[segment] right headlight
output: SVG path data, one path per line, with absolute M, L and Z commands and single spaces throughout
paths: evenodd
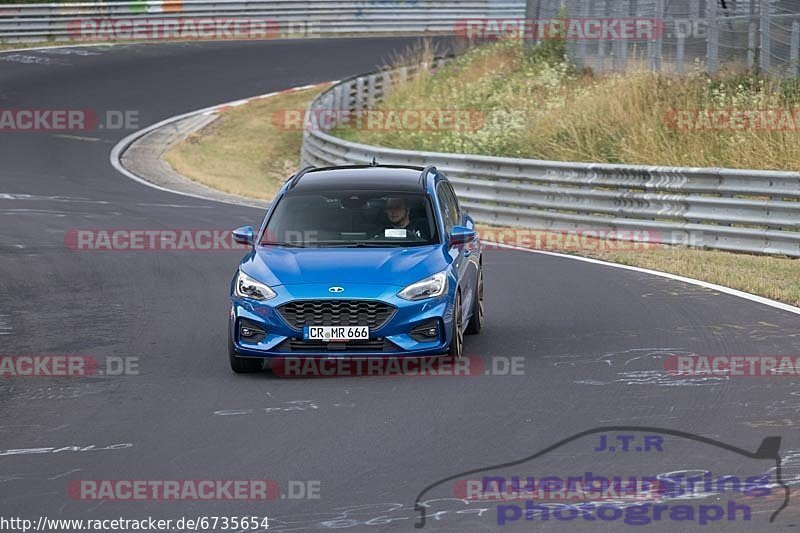
M 237 275 L 235 286 L 235 294 L 240 297 L 262 301 L 271 299 L 276 297 L 277 293 L 264 283 L 258 281 L 244 273 L 240 270 Z
M 398 297 L 408 300 L 419 300 L 441 296 L 447 291 L 447 276 L 445 270 L 434 275 L 414 283 L 408 286 L 398 293 Z

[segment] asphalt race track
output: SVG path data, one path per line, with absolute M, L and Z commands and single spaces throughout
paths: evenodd
M 72 229 L 227 229 L 260 222 L 261 211 L 158 191 L 122 176 L 109 164 L 109 152 L 130 130 L 98 130 L 64 135 L 48 132 L 0 132 L 0 355 L 75 354 L 106 358 L 138 358 L 138 374 L 121 376 L 0 378 L 0 515 L 33 518 L 171 518 L 207 516 L 268 516 L 271 531 L 320 531 L 343 528 L 352 531 L 414 530 L 416 497 L 427 486 L 461 472 L 521 459 L 576 433 L 602 426 L 651 426 L 697 434 L 747 450 L 756 450 L 765 436 L 781 436 L 782 479 L 790 485 L 800 484 L 800 382 L 792 377 L 694 379 L 669 376 L 663 369 L 668 354 L 797 355 L 800 344 L 798 315 L 703 288 L 639 273 L 522 251 L 494 250 L 485 253 L 487 322 L 482 335 L 466 337 L 465 352 L 487 365 L 522 357 L 521 375 L 281 379 L 270 374 L 234 375 L 228 366 L 226 340 L 229 284 L 241 251 L 75 251 L 65 246 L 65 235 Z M 140 128 L 177 114 L 231 100 L 369 71 L 411 41 L 398 38 L 139 45 L 0 53 L 0 109 L 136 110 Z M 319 482 L 319 498 L 264 501 L 110 501 L 77 499 L 66 490 L 71 480 L 278 480 L 283 491 L 290 480 Z M 513 521 L 500 528 L 494 506 L 453 499 L 452 483 L 427 496 L 427 531 L 625 530 L 619 521 Z M 715 474 L 748 467 L 744 457 L 684 439 L 658 452 L 616 454 L 626 469 L 649 473 L 712 468 Z M 707 525 L 666 520 L 646 526 L 657 531 L 772 531 L 800 525 L 800 513 L 794 499 L 770 525 L 766 519 L 783 501 L 782 491 L 754 503 L 752 520 L 721 521 Z M 566 477 L 568 469 L 599 470 L 594 436 L 536 459 L 536 470 Z M 752 469 L 769 471 L 763 460 Z

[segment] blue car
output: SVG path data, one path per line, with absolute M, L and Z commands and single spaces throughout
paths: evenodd
M 480 332 L 484 319 L 481 243 L 471 217 L 465 214 L 448 179 L 434 167 L 387 166 L 374 165 L 319 168 L 307 167 L 290 177 L 275 197 L 257 234 L 250 226 L 234 230 L 234 240 L 253 248 L 241 261 L 230 286 L 229 355 L 233 372 L 250 372 L 268 368 L 275 357 L 395 357 L 462 356 L 464 334 Z

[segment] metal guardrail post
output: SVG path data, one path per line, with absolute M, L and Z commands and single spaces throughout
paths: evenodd
M 685 37 L 682 33 L 677 36 L 676 47 L 676 54 L 675 58 L 676 64 L 676 72 L 680 75 L 685 74 Z
M 771 69 L 771 26 L 769 0 L 760 0 L 760 54 L 759 67 L 764 72 L 769 72 Z
M 691 20 L 699 20 L 701 17 L 699 0 L 689 0 L 689 16 Z
M 364 101 L 364 77 L 362 76 L 356 79 L 355 88 L 355 101 L 354 105 L 356 110 L 361 110 L 365 108 Z
M 792 76 L 796 78 L 800 75 L 800 22 L 796 21 L 792 24 L 790 59 L 791 70 Z
M 706 61 L 706 72 L 712 75 L 718 71 L 719 65 L 719 61 L 718 57 L 719 51 L 719 23 L 717 0 L 709 0 L 706 5 L 708 26 Z
M 661 70 L 663 33 L 666 30 L 664 18 L 665 9 L 664 0 L 655 0 L 655 9 L 654 18 L 657 25 L 654 29 L 654 34 L 648 42 L 648 57 L 650 70 L 657 72 Z M 682 37 L 679 34 L 678 39 Z
M 622 39 L 616 39 L 613 43 L 612 47 L 613 51 L 613 58 L 612 63 L 614 72 L 621 72 L 627 67 L 628 47 L 628 42 Z M 614 2 L 613 7 L 614 18 L 625 18 L 629 16 L 630 10 L 630 4 L 631 0 L 610 0 Z
M 525 13 L 524 17 L 528 23 L 532 24 L 532 27 L 536 27 L 533 21 L 538 20 L 541 16 L 541 0 L 526 0 L 525 5 Z M 533 39 L 524 39 L 524 42 L 528 48 L 530 48 L 539 43 L 539 36 L 537 35 L 535 40 Z
M 576 65 L 579 69 L 583 69 L 586 65 L 587 53 L 587 42 L 585 38 L 578 40 L 575 47 L 575 59 Z M 590 15 L 590 4 L 591 0 L 582 0 L 580 3 L 580 17 L 584 19 L 588 19 Z
M 755 66 L 755 61 L 757 45 L 757 26 L 754 22 L 748 23 L 748 39 L 747 62 L 747 66 L 748 70 L 752 71 Z
M 606 69 L 607 45 L 607 41 L 604 39 L 598 39 L 598 46 L 597 54 L 598 60 L 598 68 L 601 73 Z M 594 11 L 599 14 L 601 18 L 606 18 L 609 14 L 609 8 L 608 4 L 609 0 L 599 0 L 600 6 L 602 6 Z

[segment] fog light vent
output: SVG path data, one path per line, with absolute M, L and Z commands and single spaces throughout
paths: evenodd
M 266 336 L 266 332 L 261 325 L 253 321 L 246 319 L 241 319 L 239 326 L 239 336 L 242 341 L 255 343 L 261 341 Z
M 438 340 L 440 328 L 438 319 L 431 319 L 416 326 L 410 333 L 411 337 L 418 342 L 432 342 Z

